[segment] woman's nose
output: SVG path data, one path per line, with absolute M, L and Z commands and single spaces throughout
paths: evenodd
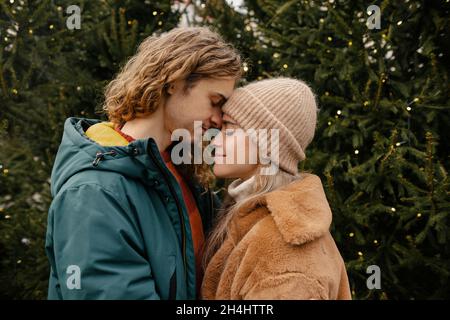
M 213 139 L 211 142 L 212 145 L 216 147 L 222 147 L 223 145 L 223 134 L 221 130 Z

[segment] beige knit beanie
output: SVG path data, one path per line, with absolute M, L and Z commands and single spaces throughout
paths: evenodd
M 255 129 L 278 129 L 279 137 L 279 163 L 275 163 L 282 169 L 292 174 L 298 174 L 298 163 L 306 158 L 305 151 L 307 147 L 313 139 L 315 132 L 318 110 L 314 95 L 309 86 L 302 81 L 289 78 L 274 78 L 251 83 L 235 90 L 230 98 L 223 107 L 222 111 L 232 117 L 244 130 Z M 271 149 L 267 148 L 269 154 Z

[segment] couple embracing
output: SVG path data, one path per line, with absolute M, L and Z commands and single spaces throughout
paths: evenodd
M 319 177 L 309 172 L 299 172 L 298 166 L 314 136 L 318 109 L 313 92 L 302 80 L 287 78 L 275 78 L 254 82 L 236 89 L 241 76 L 241 58 L 235 49 L 217 34 L 206 28 L 175 28 L 166 34 L 146 38 L 133 56 L 106 87 L 104 109 L 109 121 L 70 117 L 66 120 L 62 139 L 52 171 L 51 188 L 53 199 L 49 211 L 45 250 L 51 264 L 48 299 L 223 299 L 244 300 L 267 299 L 351 299 L 348 280 L 344 262 L 329 231 L 332 215 Z M 173 159 L 177 142 L 172 139 L 174 132 L 180 129 L 190 132 L 187 143 L 195 145 L 204 143 L 195 139 L 194 131 L 201 129 L 204 135 L 214 129 L 218 132 L 211 141 L 213 163 L 179 163 Z M 212 188 L 215 179 L 231 179 L 223 205 Z M 253 133 L 259 130 L 270 133 L 263 139 Z

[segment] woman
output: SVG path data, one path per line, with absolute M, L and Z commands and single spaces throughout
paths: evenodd
M 215 148 L 214 173 L 219 178 L 236 178 L 229 186 L 228 192 L 235 202 L 222 216 L 209 238 L 205 254 L 205 272 L 201 293 L 202 299 L 351 299 L 347 274 L 343 260 L 329 231 L 332 215 L 319 176 L 306 172 L 298 173 L 298 162 L 305 159 L 305 150 L 314 137 L 318 109 L 311 89 L 302 81 L 285 78 L 278 78 L 252 83 L 236 90 L 224 106 L 223 131 L 211 142 Z M 271 132 L 267 140 L 256 134 L 261 128 Z M 232 155 L 241 155 L 245 161 L 239 165 Z M 252 152 L 255 148 L 259 151 L 257 161 L 252 161 Z M 263 165 L 263 155 L 267 155 L 270 162 Z M 277 135 L 271 131 L 278 132 L 278 139 L 271 139 Z

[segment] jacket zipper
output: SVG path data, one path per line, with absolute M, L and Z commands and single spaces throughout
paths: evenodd
M 164 170 L 160 165 L 152 151 L 150 146 L 148 148 L 149 150 L 149 154 L 161 173 L 162 173 L 172 195 L 175 200 L 175 201 L 182 226 L 182 250 L 184 269 L 185 278 L 186 282 L 186 287 L 188 282 L 187 273 L 186 250 L 186 244 L 185 225 L 184 216 L 183 218 L 182 210 L 174 190 L 172 186 L 169 181 L 169 178 Z

